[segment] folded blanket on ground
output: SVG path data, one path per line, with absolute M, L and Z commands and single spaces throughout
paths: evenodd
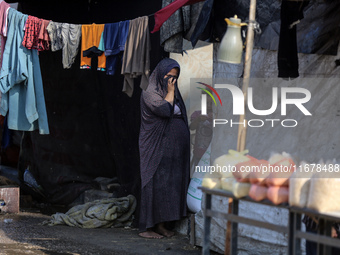
M 66 225 L 73 226 L 81 228 L 101 228 L 116 227 L 131 226 L 133 218 L 133 213 L 136 208 L 136 200 L 134 196 L 128 195 L 127 197 L 117 198 L 104 199 L 98 200 L 84 204 L 75 206 L 65 213 L 58 213 L 51 215 L 52 219 L 43 222 L 42 224 L 51 226 L 58 225 Z

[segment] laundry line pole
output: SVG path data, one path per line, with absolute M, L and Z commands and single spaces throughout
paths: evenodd
M 254 42 L 254 34 L 256 11 L 256 0 L 250 0 L 249 19 L 249 23 L 247 31 L 246 42 L 246 46 L 244 66 L 244 75 L 242 85 L 242 89 L 244 97 L 244 108 L 245 110 L 243 115 L 240 115 L 239 122 L 242 123 L 245 125 L 239 124 L 237 140 L 237 151 L 241 152 L 245 150 L 246 144 L 247 124 L 246 115 L 247 95 L 249 85 L 250 77 L 251 66 L 253 46 Z M 232 254 L 232 250 L 237 252 L 237 242 L 235 248 L 231 243 L 231 231 L 232 225 L 230 221 L 228 221 L 227 224 L 226 236 L 225 251 L 224 255 L 228 255 Z M 228 213 L 232 213 L 232 199 L 229 199 Z M 233 233 L 233 235 L 237 235 L 239 233 Z
M 251 68 L 252 56 L 253 47 L 254 41 L 254 31 L 256 11 L 256 0 L 250 0 L 249 21 L 249 25 L 247 31 L 246 43 L 246 47 L 244 67 L 244 74 L 242 86 L 242 89 L 244 97 L 244 106 L 248 105 L 247 104 L 247 94 L 249 85 Z M 238 134 L 237 147 L 237 151 L 244 151 L 245 147 L 247 127 L 246 113 L 242 114 L 244 115 L 240 115 L 240 121 L 242 124 L 245 120 L 245 125 L 239 125 Z

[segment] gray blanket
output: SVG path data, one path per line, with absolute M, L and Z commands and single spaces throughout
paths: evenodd
M 53 214 L 51 219 L 43 222 L 42 224 L 51 226 L 58 225 L 66 225 L 73 226 L 81 228 L 106 228 L 114 226 L 115 227 L 130 226 L 132 222 L 133 218 L 133 213 L 136 207 L 136 200 L 134 196 L 128 195 L 127 197 L 106 199 L 98 200 L 84 204 L 75 206 L 65 213 L 59 213 Z

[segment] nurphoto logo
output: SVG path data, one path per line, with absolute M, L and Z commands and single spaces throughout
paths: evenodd
M 312 116 L 309 110 L 303 105 L 310 101 L 311 97 L 311 93 L 308 89 L 296 87 L 272 87 L 271 98 L 265 98 L 261 99 L 272 103 L 268 109 L 258 109 L 254 106 L 253 95 L 253 88 L 249 87 L 247 91 L 247 104 L 245 104 L 245 96 L 242 90 L 237 86 L 229 84 L 217 84 L 213 87 L 203 82 L 196 82 L 207 87 L 205 88 L 196 87 L 204 92 L 201 95 L 201 115 L 207 115 L 207 107 L 208 103 L 207 96 L 208 94 L 217 107 L 217 104 L 213 94 L 217 95 L 217 97 L 222 107 L 222 101 L 220 96 L 215 89 L 226 89 L 231 92 L 232 100 L 232 113 L 234 116 L 239 115 L 245 115 L 246 105 L 250 113 L 257 116 L 267 116 L 273 114 L 278 109 L 279 103 L 279 98 L 278 91 L 280 90 L 281 97 L 280 98 L 280 116 L 287 116 L 287 105 L 292 105 L 295 107 L 306 116 Z M 284 127 L 295 127 L 299 123 L 294 119 L 283 119 L 283 120 L 275 118 L 269 119 L 251 119 L 246 122 L 246 119 L 242 122 L 236 122 L 231 119 L 213 119 L 213 128 L 217 125 L 224 125 L 228 124 L 232 127 L 234 125 L 240 125 L 252 127 L 261 127 L 269 123 L 273 128 L 278 122 Z M 299 96 L 299 98 L 295 97 Z

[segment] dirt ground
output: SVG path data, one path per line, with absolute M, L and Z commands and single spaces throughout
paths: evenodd
M 44 254 L 55 255 L 78 254 L 96 254 L 100 255 L 117 254 L 201 254 L 201 249 L 197 247 L 190 245 L 188 237 L 178 234 L 170 238 L 165 238 L 158 240 L 145 239 L 138 236 L 138 230 L 130 228 L 87 229 L 83 229 L 66 226 L 45 226 L 40 224 L 51 217 L 37 212 L 21 212 L 18 214 L 0 214 L 0 254 L 12 255 L 31 254 L 37 255 Z

